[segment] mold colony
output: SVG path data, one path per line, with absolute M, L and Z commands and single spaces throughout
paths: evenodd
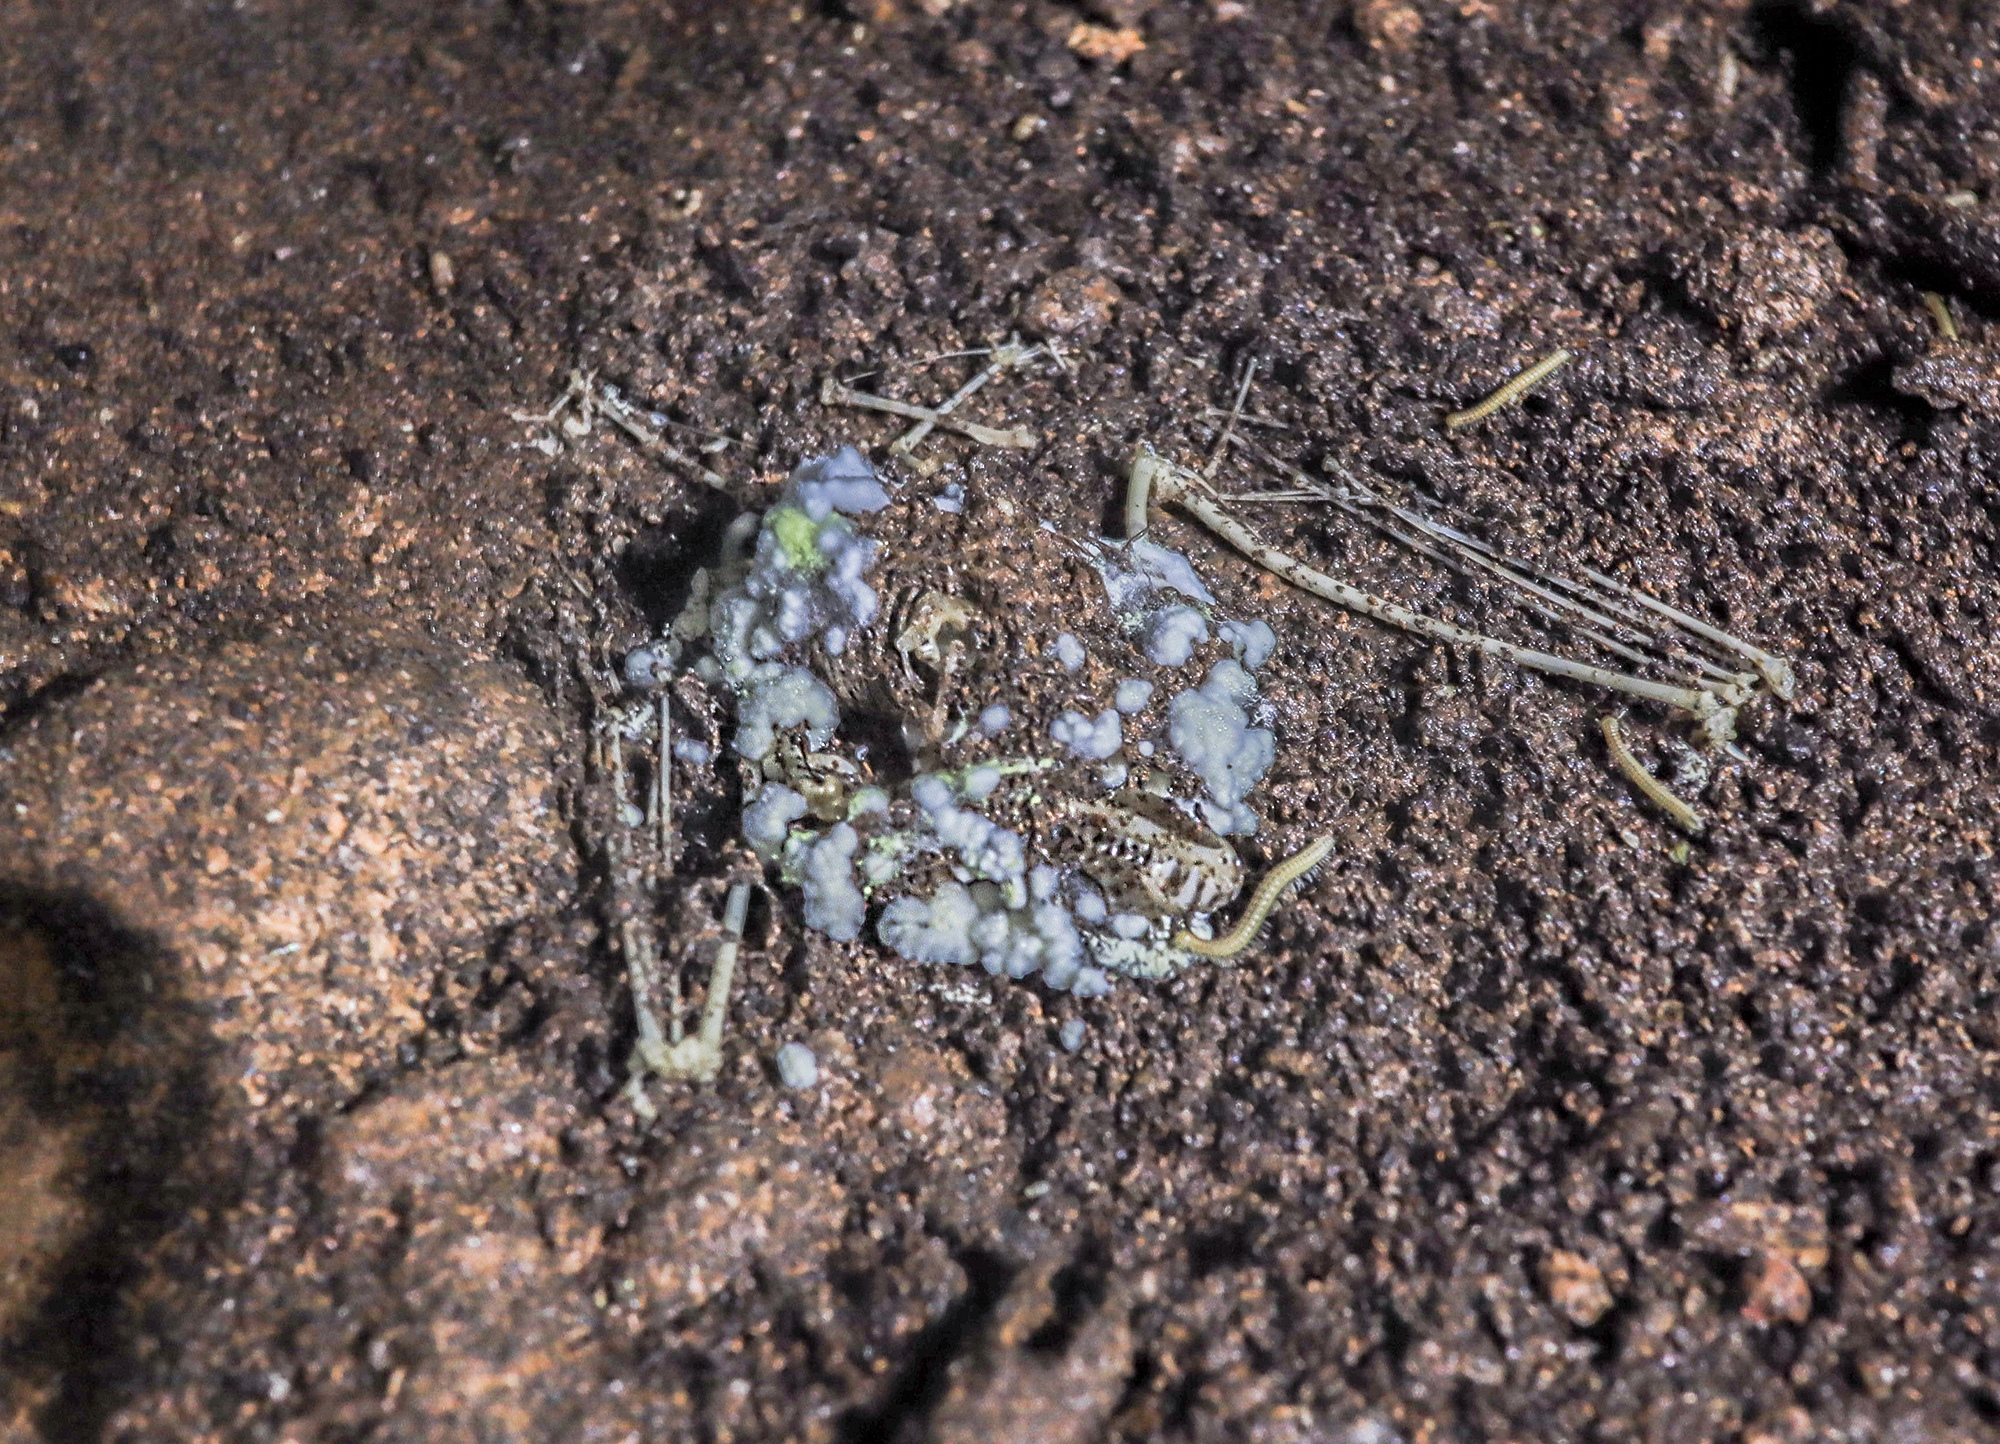
M 1263 621 L 1225 619 L 1186 557 L 1147 539 L 1083 544 L 1120 629 L 1141 658 L 1170 673 L 1214 634 L 1235 652 L 1167 701 L 1165 743 L 1199 796 L 1171 796 L 1170 769 L 1150 766 L 1147 788 L 1126 786 L 1129 762 L 1160 751 L 1154 738 L 1128 736 L 1160 684 L 1143 677 L 1120 678 L 1108 698 L 1085 698 L 1025 734 L 1050 738 L 1061 757 L 1106 764 L 1083 773 L 1103 790 L 1080 798 L 1039 792 L 1059 758 L 998 756 L 952 771 L 921 772 L 893 791 L 860 783 L 866 751 L 843 740 L 837 691 L 818 670 L 871 628 L 882 608 L 870 581 L 879 549 L 855 524 L 892 501 L 866 459 L 852 446 L 799 465 L 772 509 L 733 528 L 712 599 L 702 584 L 673 634 L 707 643 L 694 669 L 734 697 L 735 749 L 746 775 L 742 836 L 798 889 L 804 923 L 838 941 L 854 941 L 870 928 L 883 946 L 912 962 L 970 966 L 1089 997 L 1106 991 L 1112 971 L 1157 977 L 1193 960 L 1173 937 L 1207 937 L 1207 914 L 1236 897 L 1242 872 L 1222 834 L 1254 834 L 1259 820 L 1246 799 L 1275 760 L 1275 735 L 1261 725 L 1254 670 L 1269 658 L 1277 639 Z M 1020 720 L 1008 700 L 986 698 L 951 720 L 955 737 L 997 738 Z M 1066 851 L 989 816 L 995 802 L 1021 790 Z M 667 650 L 654 645 L 627 657 L 627 680 L 641 688 L 656 683 Z M 1082 643 L 1065 631 L 1048 648 L 1071 677 L 1089 658 Z

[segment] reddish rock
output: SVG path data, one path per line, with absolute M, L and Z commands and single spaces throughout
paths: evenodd
M 1034 335 L 1086 344 L 1100 336 L 1108 326 L 1121 295 L 1118 286 L 1107 276 L 1085 268 L 1075 267 L 1056 272 L 1041 283 L 1029 297 L 1021 313 L 1022 325 Z
M 636 1203 L 621 1254 L 624 1278 L 637 1281 L 634 1301 L 669 1316 L 703 1305 L 726 1290 L 749 1285 L 754 1276 L 771 1281 L 802 1278 L 816 1268 L 838 1235 L 847 1202 L 827 1166 L 797 1129 L 775 1128 L 747 1132 L 724 1122 L 701 1127 L 673 1142 L 663 1168 L 649 1180 Z
M 423 1008 L 444 961 L 523 912 L 558 904 L 566 891 L 569 847 L 554 805 L 560 738 L 546 704 L 518 674 L 491 663 L 390 644 L 340 646 L 289 641 L 227 647 L 206 657 L 159 659 L 111 675 L 37 716 L 10 743 L 11 762 L 0 777 L 0 881 L 94 904 L 160 949 L 190 1003 L 207 1016 L 237 1103 L 252 1109 L 332 1106 L 350 1097 L 424 1027 Z
M 1552 1306 L 1575 1325 L 1585 1328 L 1592 1326 L 1613 1306 L 1614 1300 L 1598 1267 L 1582 1256 L 1568 1251 L 1556 1250 L 1549 1256 L 1544 1273 L 1545 1283 Z
M 1779 1322 L 1804 1323 L 1811 1313 L 1812 1299 L 1809 1286 L 1796 1265 L 1781 1251 L 1766 1249 L 1751 1258 L 1744 1277 L 1745 1296 L 1742 1315 L 1753 1323 L 1768 1324 Z

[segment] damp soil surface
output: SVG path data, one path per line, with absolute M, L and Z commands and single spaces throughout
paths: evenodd
M 641 3 L 14 4 L 0 50 L 0 1436 L 10 1440 L 1943 1440 L 2000 1435 L 2000 941 L 1992 927 L 1999 794 L 2000 28 L 1975 5 L 1511 0 Z M 611 864 L 644 852 L 610 789 L 643 803 L 646 749 L 605 750 L 622 655 L 674 616 L 734 516 L 769 504 L 797 461 L 852 441 L 880 461 L 897 502 L 873 522 L 889 629 L 929 590 L 972 608 L 966 671 L 932 667 L 920 711 L 887 630 L 841 664 L 884 767 L 974 702 L 1095 709 L 1136 665 L 1078 548 L 1114 523 L 1136 446 L 1199 466 L 1247 365 L 1250 407 L 1285 460 L 1361 473 L 1521 555 L 1599 568 L 1793 660 L 1797 695 L 1746 712 L 1736 755 L 1681 783 L 1707 827 L 1687 838 L 1612 769 L 1597 726 L 1606 695 L 1394 631 L 1286 590 L 1171 511 L 1153 529 L 1279 641 L 1262 679 L 1279 742 L 1251 867 L 1332 831 L 1336 857 L 1240 961 L 1082 999 L 812 935 L 781 885 L 753 906 L 717 1080 L 627 1089 L 633 1022 L 620 936 L 651 933 L 696 1006 L 730 883 L 764 879 L 740 842 L 727 710 L 692 678 L 675 683 L 676 726 L 715 752 L 674 769 L 675 843 L 632 889 Z M 1456 621 L 1548 642 L 1535 617 L 1320 508 L 1245 513 L 1297 556 Z M 1036 433 L 1029 450 L 941 434 L 892 459 L 901 420 L 820 400 L 825 380 L 934 404 L 1011 333 L 1061 351 L 967 401 L 965 416 Z M 579 369 L 660 415 L 680 461 L 608 427 L 536 421 Z M 1439 420 L 1559 345 L 1577 356 L 1527 400 L 1448 436 Z M 1649 766 L 1676 767 L 1675 720 L 1639 702 L 1625 720 Z M 771 1060 L 791 1040 L 815 1050 L 819 1082 L 787 1089 Z M 1075 675 L 1050 660 L 1061 629 L 1092 653 Z M 1274 485 L 1234 451 L 1219 486 Z

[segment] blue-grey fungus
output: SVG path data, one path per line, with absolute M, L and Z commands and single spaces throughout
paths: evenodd
M 1275 761 L 1275 736 L 1269 729 L 1253 726 L 1245 704 L 1256 701 L 1255 683 L 1239 662 L 1227 660 L 1215 664 L 1201 688 L 1180 692 L 1169 703 L 1168 740 L 1187 765 L 1202 780 L 1214 809 L 1209 814 L 1210 823 L 1218 832 L 1253 833 L 1258 821 L 1242 801 Z
M 754 669 L 792 647 L 818 639 L 830 655 L 840 655 L 850 634 L 874 620 L 879 600 L 863 579 L 877 555 L 877 544 L 856 534 L 846 513 L 876 511 L 889 500 L 865 459 L 850 446 L 832 456 L 813 459 L 796 468 L 777 504 L 764 514 L 757 529 L 747 574 L 711 602 L 709 612 L 713 649 L 725 675 L 739 689 L 751 680 Z
M 1079 887 L 1074 903 L 1074 909 L 1077 917 L 1090 924 L 1097 925 L 1105 923 L 1109 915 L 1107 906 L 1101 894 L 1088 886 Z
M 1082 967 L 1083 945 L 1066 909 L 1054 901 L 1009 907 L 993 883 L 965 884 L 947 881 L 931 898 L 905 897 L 891 901 L 877 926 L 878 937 L 895 952 L 910 960 L 964 966 L 979 965 L 992 974 L 1019 979 L 1040 972 L 1048 986 L 1059 991 L 1070 989 L 1095 970 Z
M 1143 710 L 1149 701 L 1154 690 L 1154 683 L 1140 679 L 1131 678 L 1120 681 L 1114 693 L 1114 707 L 1120 714 L 1131 715 Z
M 792 823 L 805 816 L 808 804 L 803 795 L 779 783 L 767 782 L 755 801 L 745 808 L 742 821 L 743 835 L 760 857 L 775 858 L 782 851 Z
M 1112 610 L 1122 621 L 1151 607 L 1158 592 L 1172 591 L 1191 602 L 1212 606 L 1216 600 L 1197 576 L 1187 556 L 1143 537 L 1108 552 L 1097 566 Z
M 673 659 L 668 648 L 660 643 L 646 643 L 635 647 L 626 654 L 622 663 L 622 675 L 627 688 L 636 693 L 644 694 L 656 691 L 670 680 L 673 667 Z
M 802 849 L 797 868 L 804 904 L 804 919 L 807 925 L 838 941 L 851 941 L 859 936 L 865 909 L 864 897 L 854 883 L 854 856 L 859 845 L 859 834 L 850 824 L 843 822 L 836 824 Z
M 739 701 L 735 748 L 741 756 L 755 762 L 770 754 L 778 731 L 802 725 L 806 726 L 806 746 L 813 751 L 825 746 L 840 723 L 834 694 L 811 672 L 803 667 L 766 663 L 748 676 Z
M 1180 667 L 1189 660 L 1195 646 L 1207 640 L 1209 635 L 1207 621 L 1197 609 L 1183 605 L 1173 605 L 1162 610 L 1152 617 L 1145 632 L 1144 649 L 1150 660 L 1163 667 Z
M 966 771 L 962 785 L 964 796 L 971 802 L 983 802 L 1001 784 L 1005 772 L 998 766 L 990 763 L 976 765 Z
M 1221 639 L 1230 646 L 1235 656 L 1246 669 L 1254 672 L 1262 667 L 1275 650 L 1277 642 L 1276 634 L 1266 621 L 1259 619 L 1247 621 L 1226 621 L 1219 624 L 1217 630 Z
M 1121 718 L 1117 710 L 1107 708 L 1094 719 L 1074 711 L 1065 711 L 1050 728 L 1053 740 L 1069 749 L 1074 756 L 1095 760 L 1107 760 L 1120 749 L 1123 743 Z
M 819 1071 L 815 1054 L 805 1044 L 794 1041 L 786 1044 L 777 1050 L 774 1061 L 781 1083 L 790 1089 L 806 1089 L 816 1086 L 819 1080 Z

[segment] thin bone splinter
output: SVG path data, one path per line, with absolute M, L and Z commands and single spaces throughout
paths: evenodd
M 947 412 L 858 391 L 834 381 L 829 377 L 822 384 L 820 399 L 822 405 L 847 405 L 880 411 L 960 433 L 981 444 L 1014 449 L 1032 449 L 1039 444 L 1038 435 L 1026 429 L 998 429 L 963 420 Z
M 1670 706 L 1701 722 L 1725 739 L 1735 708 L 1748 699 L 1739 686 L 1719 684 L 1712 690 L 1660 683 L 1519 646 L 1417 612 L 1326 575 L 1264 543 L 1216 503 L 1200 495 L 1181 479 L 1183 472 L 1143 447 L 1135 459 L 1124 517 L 1128 536 L 1143 532 L 1149 497 L 1181 506 L 1219 538 L 1258 565 L 1303 590 L 1406 631 L 1472 648 L 1528 668 Z

